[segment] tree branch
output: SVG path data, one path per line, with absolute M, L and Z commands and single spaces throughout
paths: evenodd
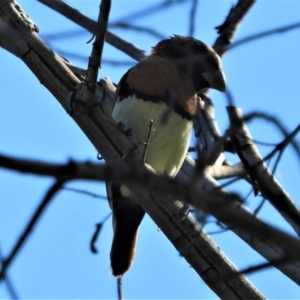
M 204 159 L 211 151 L 215 151 L 215 143 L 222 137 L 217 123 L 214 116 L 214 107 L 212 102 L 208 95 L 209 90 L 207 89 L 200 94 L 201 101 L 200 102 L 200 106 L 195 117 L 194 126 L 199 146 L 202 152 Z M 223 24 L 217 27 L 216 28 L 219 35 L 214 44 L 213 45 L 213 49 L 218 53 L 220 57 L 224 56 L 238 29 L 240 23 L 255 2 L 255 0 L 239 0 L 237 4 L 231 8 Z M 219 166 L 224 161 L 224 157 L 222 154 L 223 148 L 220 148 L 219 155 L 214 154 L 216 161 L 215 161 Z
M 278 27 L 278 28 L 268 30 L 254 34 L 247 36 L 238 40 L 230 45 L 228 50 L 231 50 L 247 43 L 263 38 L 273 35 L 281 34 L 290 31 L 297 29 L 299 29 L 300 25 L 300 22 L 296 22 L 288 25 Z
M 80 26 L 91 32 L 92 34 L 96 31 L 97 24 L 96 22 L 80 13 L 79 11 L 73 8 L 60 0 L 37 0 L 40 2 L 56 11 Z M 144 51 L 140 49 L 109 31 L 107 32 L 105 40 L 110 44 L 128 55 L 134 59 L 138 61 L 142 59 L 146 56 Z
M 181 199 L 213 215 L 249 244 L 253 248 L 271 262 L 284 256 L 288 257 L 288 263 L 274 266 L 300 285 L 300 276 L 298 260 L 298 250 L 300 250 L 300 241 L 264 223 L 243 206 L 239 197 L 227 193 L 220 188 L 219 184 L 208 175 L 204 176 L 195 187 L 190 185 L 190 177 L 194 172 L 191 157 L 186 162 L 182 170 L 174 180 L 164 176 L 157 176 L 139 163 L 128 166 L 123 160 L 105 165 L 97 165 L 89 163 L 80 163 L 70 162 L 65 165 L 15 159 L 6 157 L 0 156 L 0 165 L 7 168 L 23 172 L 47 176 L 53 176 L 58 179 L 62 178 L 69 180 L 80 179 L 97 180 L 107 180 L 115 182 L 123 182 L 130 187 L 135 186 L 135 190 L 142 200 L 141 204 L 167 236 L 176 248 L 202 277 L 207 275 L 210 279 L 203 279 L 207 282 L 211 281 L 210 274 L 202 274 L 204 266 L 207 266 L 207 255 L 211 260 L 210 271 L 220 273 L 221 279 L 226 281 L 223 277 L 229 274 L 225 272 L 234 273 L 238 271 L 221 262 L 222 253 L 216 254 L 213 249 L 217 247 L 187 212 L 185 207 L 179 201 L 175 202 L 171 199 Z M 143 192 L 142 187 L 150 191 L 155 191 L 155 196 Z M 212 269 L 217 260 L 216 270 Z
M 57 180 L 47 192 L 44 198 L 37 209 L 23 232 L 10 253 L 10 254 L 7 258 L 3 260 L 2 265 L 2 267 L 0 273 L 0 281 L 4 280 L 6 272 L 21 249 L 34 229 L 37 223 L 50 202 L 53 198 L 55 195 L 60 189 L 64 183 L 64 181 L 62 180 Z
M 100 8 L 96 30 L 95 37 L 95 41 L 93 45 L 91 56 L 89 58 L 88 70 L 87 72 L 86 81 L 88 86 L 94 94 L 98 75 L 98 69 L 101 68 L 101 61 L 104 43 L 105 37 L 106 35 L 110 9 L 111 7 L 111 0 L 101 0 Z
M 275 178 L 264 162 L 258 151 L 246 126 L 242 119 L 242 111 L 235 107 L 227 107 L 227 110 L 231 124 L 234 126 L 239 125 L 237 131 L 230 137 L 240 158 L 253 181 L 257 182 L 259 190 L 261 191 L 263 196 L 270 201 L 270 202 L 282 215 L 291 225 L 300 237 L 300 213 L 296 205 L 280 185 Z
M 231 9 L 223 24 L 216 27 L 219 36 L 215 42 L 213 46 L 214 50 L 218 53 L 220 57 L 223 57 L 232 41 L 238 29 L 240 23 L 255 2 L 255 0 L 239 0 L 237 4 L 231 8 Z

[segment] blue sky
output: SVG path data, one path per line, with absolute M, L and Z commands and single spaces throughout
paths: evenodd
M 96 224 L 111 212 L 105 199 L 97 199 L 63 190 L 55 197 L 43 217 L 9 270 L 8 274 L 20 298 L 116 298 L 116 283 L 109 270 L 109 254 L 112 236 L 111 219 L 105 223 L 97 243 L 98 255 L 92 254 L 89 249 L 89 243 Z M 0 94 L 2 101 L 0 113 L 0 153 L 23 158 L 64 163 L 70 159 L 96 162 L 97 152 L 75 123 L 65 112 L 60 105 L 18 58 L 0 48 Z M 300 29 L 254 41 L 229 51 L 224 58 L 224 69 L 230 91 L 233 95 L 235 104 L 245 112 L 262 111 L 275 116 L 291 131 L 299 124 L 300 64 Z M 219 299 L 216 295 L 205 285 L 195 272 L 177 252 L 150 218 L 146 216 L 140 230 L 136 259 L 130 271 L 123 279 L 125 298 L 150 299 Z M 40 201 L 53 182 L 52 178 L 20 174 L 0 169 L 0 247 L 3 257 L 7 256 Z M 92 45 L 86 43 L 92 35 L 34 0 L 24 0 L 18 2 L 40 28 L 40 35 L 46 38 L 50 34 L 63 32 L 76 33 L 62 39 L 46 39 L 53 49 L 80 55 L 86 59 L 79 59 L 74 56 L 64 55 L 75 64 L 85 68 Z M 252 34 L 299 21 L 300 2 L 296 0 L 261 0 L 256 3 L 240 26 L 236 40 Z M 135 25 L 144 25 L 157 30 L 165 37 L 175 34 L 187 35 L 189 10 L 191 1 L 177 5 L 168 11 L 131 20 Z M 195 37 L 211 45 L 217 37 L 214 27 L 222 23 L 230 8 L 237 1 L 201 0 L 198 6 Z M 299 287 L 278 271 L 272 268 L 249 275 L 250 279 L 267 298 L 299 299 Z M 211 236 L 218 245 L 240 269 L 263 262 L 263 259 L 231 232 Z M 276 172 L 277 178 L 298 205 L 299 163 L 299 159 L 292 149 L 287 148 Z M 144 7 L 150 7 L 159 1 L 135 1 L 115 0 L 112 5 L 110 21 L 117 21 Z M 277 143 L 284 138 L 273 125 L 259 120 L 254 120 L 249 125 L 253 138 L 258 141 Z M 112 31 L 147 51 L 159 41 L 153 36 L 113 28 Z M 225 131 L 229 124 L 226 112 L 226 98 L 220 92 L 212 91 L 211 96 L 216 107 L 216 115 L 221 131 Z M 293 234 L 289 226 L 267 202 L 259 215 L 266 222 Z M 95 20 L 98 16 L 99 1 L 68 1 L 68 3 Z M 66 186 L 90 191 L 105 196 L 104 184 L 84 181 L 73 181 Z M 117 67 L 103 64 L 99 77 L 108 76 L 117 83 L 129 66 Z M 104 51 L 104 58 L 130 61 L 134 64 L 133 60 L 106 44 Z M 249 185 L 237 184 L 229 188 L 243 195 L 248 193 Z M 261 198 L 252 196 L 246 203 L 253 210 L 260 202 Z M 0 298 L 10 297 L 3 282 L 0 286 Z M 267 154 L 273 148 L 258 146 L 262 154 Z M 217 229 L 213 224 L 204 228 L 209 232 Z M 227 156 L 232 161 L 238 161 L 233 156 Z

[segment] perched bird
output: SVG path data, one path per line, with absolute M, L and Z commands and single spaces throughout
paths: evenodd
M 176 36 L 163 40 L 154 47 L 150 55 L 128 71 L 121 79 L 118 85 L 115 96 L 112 117 L 137 146 L 140 151 L 144 151 L 147 146 L 145 161 L 158 173 L 174 177 L 181 167 L 186 155 L 189 145 L 192 127 L 192 121 L 197 109 L 198 97 L 197 93 L 204 89 L 209 88 L 225 91 L 226 86 L 220 58 L 213 49 L 202 42 L 191 37 Z M 138 229 L 145 213 L 141 206 L 135 202 L 125 185 L 107 184 L 108 197 L 113 213 L 114 236 L 111 251 L 111 266 L 113 275 L 118 277 L 123 275 L 129 269 L 134 258 Z M 153 126 L 149 128 L 149 121 L 153 119 Z M 149 130 L 152 130 L 149 142 Z

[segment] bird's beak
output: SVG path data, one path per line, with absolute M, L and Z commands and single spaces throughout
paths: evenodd
M 210 88 L 218 90 L 222 92 L 225 92 L 226 90 L 226 81 L 224 73 L 220 70 L 215 70 L 217 71 L 211 71 L 202 73 L 202 76 L 206 79 L 210 86 Z

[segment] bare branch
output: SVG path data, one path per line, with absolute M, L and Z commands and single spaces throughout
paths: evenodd
M 223 57 L 232 41 L 238 29 L 240 23 L 245 16 L 248 12 L 251 7 L 255 2 L 255 0 L 239 0 L 237 4 L 233 6 L 225 20 L 223 24 L 217 27 L 216 28 L 219 34 L 219 36 L 215 42 L 213 46 L 214 50 L 218 53 L 220 57 Z
M 123 295 L 122 284 L 122 277 L 120 277 L 115 280 L 117 280 L 117 284 L 118 298 L 119 300 L 123 300 L 124 299 Z
M 35 212 L 32 217 L 25 229 L 18 240 L 7 258 L 3 260 L 2 267 L 0 273 L 0 280 L 3 280 L 8 269 L 19 252 L 22 247 L 25 243 L 30 235 L 33 231 L 37 223 L 44 212 L 48 205 L 55 195 L 60 189 L 64 183 L 64 181 L 56 181 L 52 186 L 47 192 L 44 198 Z
M 187 0 L 162 0 L 160 3 L 152 5 L 152 6 L 139 10 L 124 17 L 123 17 L 115 22 L 112 23 L 112 25 L 116 23 L 123 22 L 127 22 L 127 20 L 136 20 L 140 18 L 143 18 L 148 15 L 154 14 L 158 12 L 160 13 L 167 9 L 168 9 L 172 6 L 185 2 Z
M 285 33 L 292 30 L 299 29 L 300 25 L 300 22 L 296 22 L 288 25 L 283 26 L 273 29 L 268 30 L 251 35 L 240 39 L 233 43 L 229 46 L 228 50 L 231 50 L 240 46 L 258 39 L 264 38 L 269 36 L 274 35 Z
M 55 165 L 33 162 L 31 170 L 30 166 L 31 162 L 23 160 L 15 160 L 14 167 L 24 171 L 32 172 L 37 171 L 41 174 L 46 175 L 48 166 L 51 172 L 60 178 L 68 179 L 83 178 L 81 179 L 102 180 L 107 179 L 111 181 L 124 182 L 134 192 L 138 199 L 141 199 L 141 204 L 146 210 L 167 236 L 179 252 L 191 265 L 207 284 L 222 298 L 226 298 L 235 299 L 239 297 L 244 298 L 248 295 L 252 295 L 251 298 L 263 299 L 263 296 L 259 294 L 246 278 L 242 277 L 231 277 L 232 282 L 227 281 L 228 274 L 236 274 L 238 271 L 212 241 L 189 214 L 185 205 L 178 201 L 174 202 L 168 195 L 174 195 L 176 199 L 185 197 L 191 193 L 185 194 L 190 189 L 189 184 L 184 184 L 179 181 L 171 179 L 165 176 L 158 176 L 152 173 L 139 163 L 129 166 L 123 161 L 115 163 L 107 163 L 106 165 L 82 164 L 69 163 L 65 166 L 61 165 Z M 142 187 L 146 187 L 154 191 L 153 186 L 160 182 L 156 191 L 160 193 L 159 198 L 144 191 Z M 199 197 L 201 197 L 208 194 L 202 191 Z M 211 200 L 211 196 L 208 196 L 207 202 Z M 36 168 L 40 164 L 40 169 Z
M 198 0 L 192 0 L 191 3 L 192 3 L 190 11 L 189 24 L 189 36 L 194 36 L 195 32 L 196 15 L 198 3 Z
M 166 36 L 156 30 L 155 30 L 152 28 L 144 26 L 140 26 L 127 23 L 123 22 L 120 22 L 116 23 L 110 24 L 110 28 L 120 28 L 133 31 L 139 32 L 146 33 L 158 39 L 162 39 L 166 38 Z
M 97 24 L 96 22 L 80 13 L 79 11 L 73 8 L 60 0 L 37 0 L 46 5 L 61 14 L 75 23 L 89 31 L 93 34 L 95 32 Z M 106 37 L 106 41 L 113 46 L 122 51 L 134 59 L 138 61 L 142 59 L 146 56 L 144 51 L 114 34 L 109 31 L 107 31 Z
M 244 208 L 239 197 L 227 193 L 221 189 L 217 182 L 207 175 L 195 186 L 190 186 L 190 177 L 194 172 L 190 159 L 186 161 L 184 167 L 175 180 L 164 176 L 158 176 L 152 173 L 139 163 L 129 166 L 123 161 L 115 163 L 108 163 L 104 166 L 87 163 L 75 163 L 63 165 L 56 165 L 39 162 L 32 162 L 24 160 L 8 159 L 14 164 L 9 167 L 15 170 L 33 173 L 38 172 L 39 175 L 56 176 L 70 180 L 74 179 L 107 180 L 126 183 L 128 187 L 138 195 L 137 199 L 142 199 L 141 204 L 168 237 L 177 249 L 207 283 L 220 272 L 221 282 L 230 273 L 238 272 L 230 267 L 230 272 L 226 261 L 225 265 L 219 261 L 220 257 L 214 253 L 214 244 L 194 220 L 187 214 L 186 207 L 176 200 L 175 204 L 168 196 L 172 195 L 176 199 L 184 199 L 194 206 L 204 210 L 205 212 L 210 213 L 227 226 L 263 256 L 270 261 L 281 258 L 285 255 L 289 258 L 289 263 L 275 266 L 293 280 L 300 284 L 299 268 L 298 257 L 298 249 L 300 252 L 300 241 L 264 223 Z M 210 273 L 202 274 L 207 263 L 207 257 L 210 257 Z M 151 191 L 155 191 L 155 195 L 150 195 L 139 188 L 144 187 Z M 7 166 L 6 162 L 1 158 L 0 164 Z M 218 269 L 212 269 L 212 264 Z M 192 227 L 195 231 L 192 235 Z M 163 221 L 161 215 L 165 216 Z
M 279 119 L 265 112 L 258 111 L 254 111 L 250 113 L 252 114 L 247 115 L 246 118 L 248 120 L 256 119 L 260 119 L 270 122 L 276 126 L 276 127 L 282 134 L 285 138 L 289 136 L 289 133 L 285 126 L 279 121 Z M 300 157 L 300 148 L 297 142 L 291 139 L 289 142 L 292 147 L 296 153 L 297 156 Z
M 103 49 L 107 28 L 109 18 L 109 14 L 111 6 L 111 0 L 101 0 L 100 8 L 99 13 L 97 25 L 95 35 L 95 41 L 93 44 L 92 52 L 89 61 L 86 79 L 87 84 L 91 91 L 95 93 L 95 86 L 97 81 L 98 73 L 98 69 L 101 68 L 101 61 Z
M 135 62 L 130 60 L 118 60 L 108 59 L 102 58 L 102 64 L 105 64 L 113 66 L 122 66 L 131 67 L 135 65 Z M 87 61 L 87 56 L 78 53 L 67 51 L 62 50 L 56 47 L 54 49 L 60 56 L 67 57 L 70 59 L 74 58 L 77 59 L 81 60 L 85 62 Z M 75 73 L 80 73 L 78 74 L 86 75 L 87 71 L 80 68 L 74 66 L 67 62 L 65 62 L 72 71 L 74 70 Z
M 255 250 L 268 260 L 272 261 L 275 259 L 280 259 L 285 251 L 280 251 L 276 244 L 279 245 L 283 242 L 279 236 L 275 238 L 275 235 L 269 239 L 267 234 L 262 240 L 254 231 L 257 231 L 253 228 L 248 230 L 240 228 L 240 226 L 243 222 L 241 218 L 241 223 L 235 223 L 235 225 L 230 225 L 230 216 L 228 221 L 222 220 L 215 215 L 216 218 L 224 224 L 231 230 L 247 243 Z M 276 266 L 278 269 L 294 281 L 300 285 L 300 265 L 297 261 L 289 264 Z M 193 176 L 195 163 L 190 157 L 187 157 L 182 168 L 180 172 L 177 176 L 179 180 L 188 181 Z M 219 184 L 212 178 L 208 174 L 203 176 L 201 181 L 199 181 L 199 185 L 202 185 L 205 190 L 210 191 L 218 190 L 222 190 Z M 242 212 L 248 215 L 250 210 L 244 208 L 241 204 L 237 206 L 235 211 L 234 207 L 228 207 L 233 203 L 228 201 L 227 205 L 227 209 L 232 210 L 232 214 L 236 214 L 242 218 Z M 256 216 L 252 215 L 253 216 L 248 218 L 250 222 L 257 220 L 259 220 Z M 217 204 L 215 206 L 216 209 L 222 210 L 222 207 Z M 294 252 L 293 258 L 296 254 L 297 257 L 297 252 Z M 225 213 L 225 217 L 226 217 L 228 213 Z
M 207 171 L 209 175 L 216 179 L 222 179 L 234 177 L 242 177 L 246 175 L 247 173 L 245 169 L 243 164 L 238 164 L 230 166 L 226 165 L 216 166 L 216 165 L 209 167 Z
M 38 36 L 35 32 L 32 32 L 31 28 L 26 26 L 30 20 L 24 19 L 24 14 L 21 14 L 17 9 L 16 4 L 12 1 L 5 5 L 5 11 L 0 12 L 0 31 L 1 39 L 0 43 L 2 47 L 19 57 L 29 68 L 53 95 L 57 98 L 62 99 L 63 105 L 67 106 L 66 99 L 67 93 L 69 89 L 72 90 L 79 81 L 71 71 L 67 68 L 62 59 L 50 50 Z
M 240 158 L 252 179 L 254 181 L 258 183 L 258 186 L 264 197 L 268 199 L 272 204 L 292 226 L 300 237 L 300 213 L 296 205 L 280 185 L 270 171 L 264 162 L 252 140 L 250 133 L 242 119 L 242 114 L 241 110 L 235 107 L 227 107 L 227 111 L 232 125 L 239 125 L 239 129 L 230 137 Z
M 4 278 L 6 287 L 9 294 L 12 299 L 19 299 L 19 298 L 15 289 L 8 274 L 6 273 Z M 0 248 L 0 271 L 3 267 L 3 260 L 1 250 Z
M 205 90 L 200 94 L 201 102 L 194 121 L 194 126 L 203 157 L 205 157 L 209 152 L 213 151 L 214 153 L 213 158 L 219 162 L 217 163 L 222 163 L 222 148 L 219 148 L 219 156 L 215 151 L 216 147 L 214 146 L 221 137 L 221 134 L 217 123 L 214 117 L 214 109 L 213 104 L 208 95 L 209 90 Z M 219 35 L 213 46 L 214 50 L 222 57 L 226 52 L 228 47 L 232 41 L 238 29 L 240 23 L 256 0 L 239 0 L 237 4 L 231 8 L 223 24 L 217 27 Z

